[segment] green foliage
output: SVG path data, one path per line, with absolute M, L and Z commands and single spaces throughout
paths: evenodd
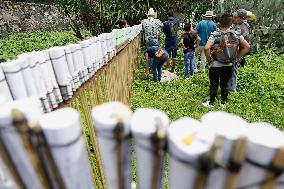
M 168 9 L 172 9 L 179 13 L 185 12 L 186 15 L 190 11 L 196 10 L 197 5 L 197 9 L 203 11 L 207 9 L 207 5 L 206 2 L 212 2 L 207 0 L 198 1 L 194 2 L 187 0 L 180 0 L 176 1 L 172 0 L 157 0 L 153 1 L 145 0 L 111 0 L 107 1 L 103 0 L 92 1 L 84 0 L 54 0 L 62 9 L 68 15 L 73 15 L 72 19 L 76 19 L 78 22 L 82 22 L 85 27 L 91 31 L 93 35 L 105 32 L 110 32 L 114 27 L 115 22 L 119 19 L 126 19 L 130 25 L 132 25 L 140 23 L 142 19 L 146 18 L 146 13 L 151 6 L 158 14 L 158 19 L 165 20 L 166 13 Z M 189 14 L 191 15 L 191 11 Z
M 74 32 L 70 31 L 66 31 L 68 32 L 42 32 L 20 33 L 15 33 L 10 35 L 6 38 L 4 39 L 0 39 L 0 60 L 4 61 L 9 59 L 13 59 L 17 56 L 25 52 L 37 51 L 50 48 L 56 46 L 62 46 L 73 43 L 76 43 L 80 40 L 74 36 Z M 90 36 L 89 32 L 84 32 L 85 37 L 86 36 Z
M 272 50 L 261 52 L 257 54 L 246 57 L 248 63 L 245 67 L 239 69 L 238 93 L 229 95 L 229 101 L 224 111 L 238 115 L 252 122 L 263 121 L 272 123 L 275 127 L 284 128 L 284 79 L 283 75 L 284 71 L 284 55 L 277 56 Z M 184 116 L 189 116 L 198 119 L 207 112 L 214 110 L 224 110 L 218 104 L 212 109 L 205 108 L 200 104 L 209 99 L 209 82 L 208 73 L 203 74 L 198 73 L 192 78 L 188 80 L 183 80 L 183 59 L 178 59 L 178 73 L 179 79 L 162 84 L 147 80 L 140 80 L 144 70 L 142 65 L 138 72 L 133 85 L 132 98 L 132 110 L 142 107 L 150 107 L 159 109 L 166 112 L 172 121 L 176 120 Z

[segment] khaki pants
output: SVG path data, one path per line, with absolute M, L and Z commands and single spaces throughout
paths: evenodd
M 197 69 L 199 65 L 200 66 L 200 70 L 201 72 L 205 72 L 206 59 L 204 51 L 204 46 L 198 46 L 195 50 L 196 60 L 195 58 L 196 62 L 196 67 Z

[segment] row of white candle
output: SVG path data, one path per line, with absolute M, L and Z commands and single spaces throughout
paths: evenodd
M 96 73 L 101 68 L 110 62 L 112 58 L 116 56 L 116 41 L 123 37 L 118 35 L 117 30 L 113 30 L 111 33 L 104 33 L 98 36 L 82 41 L 77 44 L 72 44 L 65 46 L 54 47 L 47 50 L 28 52 L 17 57 L 17 59 L 0 64 L 0 93 L 3 93 L 6 97 L 8 101 L 20 99 L 31 96 L 37 96 L 41 101 L 45 112 L 49 112 L 58 107 L 58 104 L 71 98 L 76 90 Z M 127 37 L 123 42 L 129 42 L 135 38 L 141 31 L 141 25 L 137 25 L 123 30 L 129 31 Z
M 218 160 L 226 165 L 230 162 L 234 149 L 237 140 L 242 137 L 246 138 L 248 142 L 244 149 L 245 159 L 242 164 L 236 184 L 233 188 L 239 188 L 243 187 L 251 189 L 260 189 L 266 177 L 268 169 L 280 148 L 284 146 L 284 133 L 268 123 L 250 123 L 240 117 L 224 112 L 212 112 L 202 116 L 201 121 L 188 117 L 182 118 L 172 123 L 164 112 L 154 109 L 144 108 L 138 109 L 132 114 L 129 108 L 117 102 L 112 102 L 93 108 L 92 115 L 97 135 L 107 183 L 109 189 L 120 189 L 119 184 L 121 178 L 118 173 L 118 159 L 123 162 L 122 167 L 125 188 L 130 189 L 132 181 L 131 161 L 130 163 L 132 146 L 134 146 L 136 157 L 138 181 L 139 188 L 144 189 L 148 189 L 153 187 L 153 183 L 157 184 L 154 188 L 163 188 L 162 187 L 166 154 L 169 153 L 169 181 L 171 189 L 195 189 L 200 163 L 200 158 L 210 151 L 217 136 L 223 140 L 222 145 L 219 146 L 217 156 Z M 230 172 L 229 167 L 224 166 L 218 168 L 214 167 L 210 170 L 204 189 L 218 189 L 227 188 L 225 185 L 227 176 Z M 155 146 L 158 143 L 153 142 L 153 135 L 157 130 L 157 124 L 165 130 L 165 138 L 168 148 L 161 155 L 156 172 L 154 174 L 155 160 Z M 126 137 L 122 142 L 122 150 L 121 157 L 118 157 L 117 152 L 118 141 L 114 137 L 117 133 L 117 126 L 119 123 L 123 125 L 123 129 L 120 129 Z M 284 174 L 282 173 L 279 177 L 275 177 L 278 183 L 284 181 Z M 283 188 L 282 184 L 276 184 L 274 188 L 278 189 Z M 263 165 L 263 169 L 250 163 Z M 134 139 L 129 140 L 130 135 Z M 247 158 L 252 162 L 245 161 Z

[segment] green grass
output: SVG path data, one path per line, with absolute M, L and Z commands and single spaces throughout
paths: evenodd
M 221 110 L 241 116 L 250 122 L 255 122 L 262 121 L 272 123 L 275 127 L 283 129 L 284 125 L 284 55 L 276 55 L 270 50 L 269 50 L 246 56 L 247 62 L 246 66 L 239 69 L 238 92 L 229 96 L 229 100 L 225 109 L 222 109 L 218 104 L 212 109 L 205 108 L 200 104 L 209 99 L 209 84 L 208 71 L 205 73 L 198 73 L 192 78 L 188 80 L 183 80 L 183 59 L 179 58 L 177 72 L 179 79 L 162 84 L 154 82 L 150 80 L 142 80 L 141 77 L 144 71 L 144 60 L 137 73 L 132 89 L 132 110 L 142 107 L 149 107 L 159 109 L 167 113 L 170 119 L 173 121 L 185 116 L 188 116 L 199 120 L 203 115 L 210 111 L 214 111 Z M 178 56 L 182 57 L 181 51 Z

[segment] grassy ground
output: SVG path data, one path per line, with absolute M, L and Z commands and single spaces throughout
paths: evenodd
M 263 121 L 272 123 L 274 126 L 282 129 L 284 125 L 284 55 L 275 55 L 272 50 L 268 50 L 252 55 L 247 56 L 247 62 L 246 66 L 239 69 L 238 92 L 230 95 L 226 108 L 222 109 L 217 102 L 213 109 L 204 108 L 201 103 L 209 99 L 209 84 L 208 71 L 205 73 L 198 73 L 192 78 L 188 80 L 183 79 L 184 72 L 182 55 L 179 51 L 179 56 L 177 72 L 179 79 L 162 84 L 154 82 L 150 80 L 142 80 L 141 76 L 144 70 L 144 60 L 138 71 L 133 85 L 132 94 L 132 110 L 141 107 L 150 107 L 159 109 L 166 112 L 172 121 L 176 120 L 184 116 L 189 116 L 199 120 L 202 115 L 210 111 L 221 110 L 241 116 L 251 122 Z

